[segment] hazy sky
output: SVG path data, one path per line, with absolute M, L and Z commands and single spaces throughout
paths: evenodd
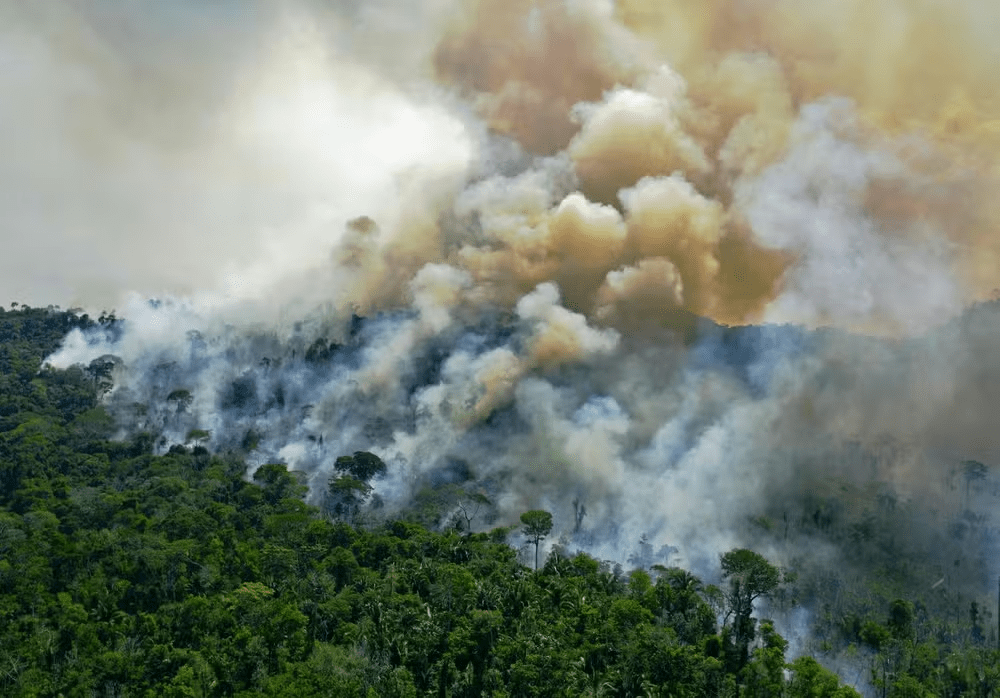
M 1000 26 L 1000 5 L 983 0 L 869 1 L 708 0 L 695 6 L 685 0 L 486 0 L 173 2 L 84 0 L 7 0 L 0 7 L 0 203 L 4 252 L 0 259 L 0 303 L 120 306 L 127 293 L 319 302 L 328 289 L 314 279 L 352 262 L 358 290 L 350 302 L 362 310 L 411 302 L 410 279 L 428 261 L 462 268 L 485 299 L 510 307 L 542 282 L 556 282 L 568 307 L 618 325 L 682 310 L 729 323 L 768 320 L 894 333 L 924 329 L 1000 288 L 1000 169 L 999 49 L 987 28 Z M 345 223 L 364 214 L 376 221 L 378 231 L 344 246 Z
M 0 303 L 115 305 L 129 291 L 152 295 L 213 290 L 246 295 L 286 268 L 319 263 L 339 236 L 346 219 L 375 211 L 398 187 L 398 180 L 413 164 L 463 167 L 471 146 L 463 125 L 438 106 L 422 106 L 341 52 L 350 48 L 350 38 L 289 3 L 225 2 L 102 2 L 98 0 L 35 2 L 13 0 L 0 6 L 0 209 L 4 250 L 0 267 Z

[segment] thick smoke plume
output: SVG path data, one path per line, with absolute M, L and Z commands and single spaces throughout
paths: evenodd
M 605 557 L 624 560 L 642 534 L 677 561 L 708 569 L 726 547 L 754 543 L 750 518 L 798 521 L 821 527 L 834 513 L 803 498 L 835 482 L 884 489 L 923 508 L 913 546 L 937 543 L 931 513 L 958 514 L 952 471 L 963 458 L 995 463 L 1000 454 L 995 418 L 997 313 L 986 301 L 1000 284 L 998 46 L 999 5 L 993 2 L 722 0 L 413 0 L 406 2 L 188 3 L 107 5 L 84 2 L 6 4 L 0 30 L 4 88 L 1 177 L 8 246 L 0 271 L 4 293 L 118 305 L 124 323 L 113 331 L 71 335 L 50 362 L 58 367 L 117 355 L 108 402 L 125 432 L 148 429 L 163 435 L 159 449 L 204 438 L 213 449 L 252 447 L 255 464 L 278 459 L 307 474 L 319 500 L 338 455 L 372 450 L 391 466 L 376 488 L 387 510 L 404 506 L 428 483 L 473 481 L 490 494 L 500 524 L 533 507 L 554 511 L 558 530 Z M 966 538 L 967 553 L 985 559 L 987 544 Z M 775 542 L 775 558 L 793 555 Z

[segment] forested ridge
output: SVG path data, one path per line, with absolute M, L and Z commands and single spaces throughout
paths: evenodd
M 155 435 L 141 434 L 126 441 L 111 440 L 112 421 L 97 402 L 101 377 L 78 367 L 60 372 L 40 366 L 70 328 L 114 321 L 50 309 L 23 308 L 0 313 L 0 694 L 15 696 L 309 696 L 848 696 L 857 694 L 811 657 L 792 658 L 773 624 L 750 616 L 771 595 L 777 607 L 807 596 L 816 580 L 798 578 L 747 549 L 720 555 L 721 582 L 715 587 L 680 569 L 659 566 L 631 571 L 558 546 L 534 571 L 509 544 L 510 529 L 472 533 L 473 525 L 427 528 L 425 509 L 390 520 L 358 517 L 350 496 L 367 491 L 381 464 L 362 452 L 341 460 L 328 495 L 336 501 L 322 510 L 305 503 L 306 488 L 297 474 L 278 464 L 264 465 L 248 480 L 244 453 L 211 454 L 204 447 L 176 447 L 163 456 L 152 455 Z M 828 643 L 851 648 L 860 675 L 857 683 L 885 696 L 988 696 L 1000 690 L 997 652 L 986 646 L 982 614 L 973 603 L 970 616 L 946 625 L 929 616 L 921 601 L 868 594 L 848 612 L 832 619 L 829 606 L 817 616 Z M 543 512 L 525 512 L 523 532 L 536 546 L 552 526 Z

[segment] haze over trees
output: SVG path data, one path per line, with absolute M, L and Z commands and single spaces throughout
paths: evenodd
M 339 514 L 357 514 L 364 503 L 345 499 L 322 511 L 302 501 L 307 489 L 299 475 L 276 463 L 259 466 L 248 480 L 241 453 L 211 454 L 203 447 L 176 446 L 163 456 L 152 455 L 153 434 L 142 434 L 124 442 L 108 440 L 114 424 L 97 402 L 97 380 L 80 369 L 39 371 L 41 361 L 68 328 L 92 321 L 52 310 L 20 309 L 0 315 L 0 619 L 0 691 L 5 695 L 123 695 L 168 696 L 258 695 L 419 696 L 735 695 L 738 687 L 756 685 L 756 674 L 769 676 L 791 695 L 818 695 L 813 687 L 838 684 L 835 677 L 817 664 L 779 676 L 787 661 L 775 632 L 766 631 L 767 654 L 737 663 L 696 578 L 679 569 L 625 572 L 581 553 L 551 554 L 535 574 L 518 563 L 506 529 L 461 535 L 453 526 L 437 533 L 402 517 L 352 528 Z M 372 454 L 359 452 L 339 460 L 331 488 L 364 494 L 386 466 Z M 532 510 L 523 515 L 524 535 L 537 546 L 553 529 L 552 513 Z
M 156 434 L 138 433 L 124 441 L 108 440 L 116 425 L 98 402 L 111 374 L 102 368 L 41 369 L 41 362 L 69 329 L 95 323 L 84 315 L 24 307 L 0 313 L 0 691 L 5 695 L 114 695 L 573 696 L 586 695 L 849 696 L 857 693 L 810 655 L 792 656 L 774 621 L 804 603 L 813 611 L 811 648 L 854 653 L 842 677 L 879 696 L 993 695 L 1000 687 L 992 610 L 937 585 L 906 599 L 903 576 L 850 580 L 802 563 L 797 576 L 744 547 L 720 554 L 717 587 L 684 570 L 659 564 L 646 536 L 641 536 L 632 571 L 575 551 L 561 539 L 544 561 L 539 547 L 557 523 L 551 511 L 524 511 L 519 535 L 535 548 L 535 573 L 519 563 L 507 528 L 485 529 L 490 500 L 468 482 L 424 490 L 407 510 L 380 517 L 373 486 L 388 468 L 376 455 L 362 451 L 338 459 L 320 508 L 307 505 L 304 475 L 277 463 L 263 464 L 246 477 L 245 451 L 211 454 L 198 434 L 160 456 L 152 455 Z M 859 552 L 876 563 L 876 543 L 901 564 L 886 536 L 898 508 L 890 496 L 879 496 L 879 518 L 847 529 Z M 987 478 L 985 465 L 962 465 L 959 496 L 966 503 Z M 829 500 L 808 525 L 837 536 L 844 525 Z M 763 517 L 753 524 L 761 531 L 782 530 Z M 181 408 L 186 396 L 172 393 L 164 400 Z

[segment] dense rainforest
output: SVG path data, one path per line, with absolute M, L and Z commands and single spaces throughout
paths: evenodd
M 780 569 L 749 549 L 721 551 L 718 585 L 708 584 L 683 569 L 638 563 L 633 570 L 561 547 L 538 559 L 538 543 L 551 531 L 551 514 L 525 511 L 522 528 L 474 532 L 475 495 L 457 522 L 435 520 L 433 495 L 391 520 L 359 515 L 359 506 L 384 465 L 369 453 L 344 454 L 320 508 L 305 503 L 306 487 L 299 475 L 278 464 L 263 465 L 247 477 L 246 452 L 211 453 L 197 443 L 154 456 L 154 434 L 112 441 L 113 422 L 97 400 L 104 377 L 82 368 L 42 369 L 42 362 L 71 328 L 116 321 L 61 310 L 23 308 L 0 312 L 0 694 L 12 696 L 754 696 L 825 697 L 857 695 L 857 690 L 884 696 L 988 696 L 1000 693 L 1000 655 L 990 647 L 984 612 L 973 602 L 959 618 L 940 620 L 921 598 L 893 598 L 890 591 L 842 589 L 826 593 L 816 575 Z M 841 679 L 811 656 L 791 657 L 788 643 L 761 613 L 806 602 L 814 605 L 819 645 L 839 652 Z M 530 555 L 520 557 L 511 540 L 527 540 Z M 853 657 L 848 677 L 842 657 Z

